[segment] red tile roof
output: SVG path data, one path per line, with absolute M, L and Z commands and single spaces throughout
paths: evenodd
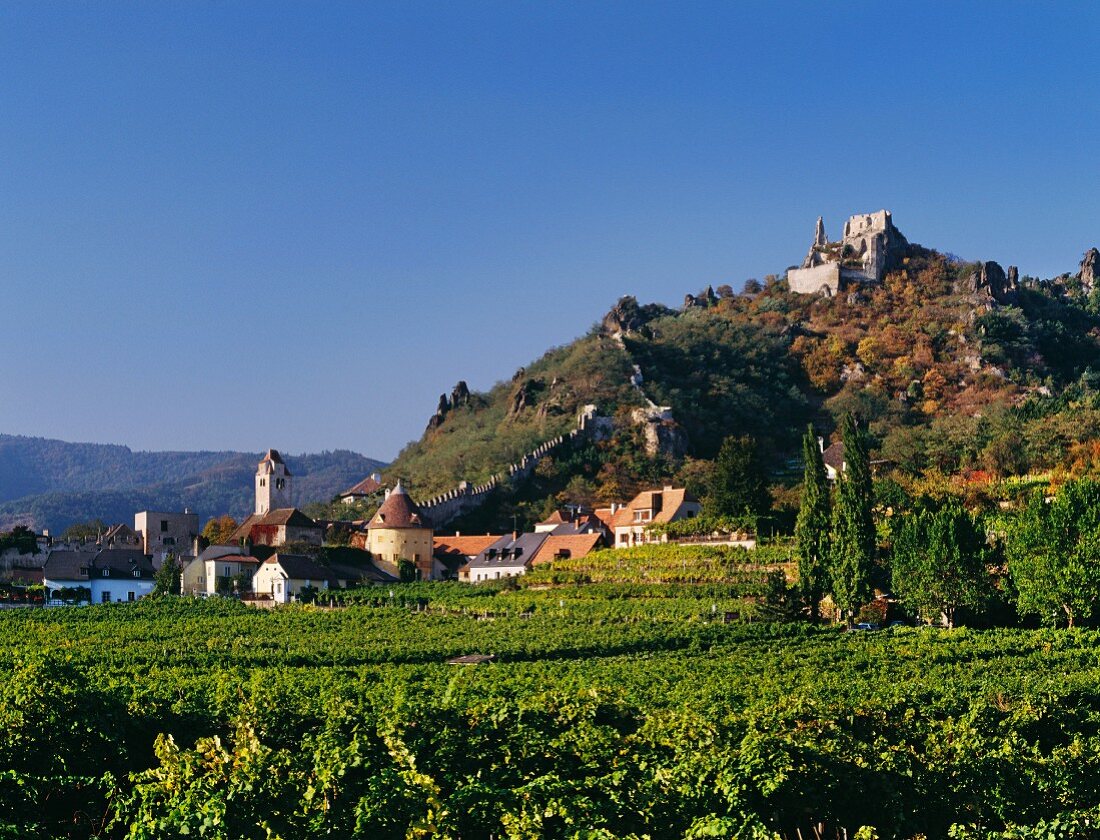
M 549 535 L 532 559 L 531 564 L 536 565 L 548 562 L 567 551 L 570 558 L 584 557 L 598 546 L 602 538 L 599 533 L 591 534 L 567 535 Z
M 479 554 L 495 542 L 501 539 L 501 535 L 482 535 L 478 536 L 434 536 L 433 541 L 433 554 L 438 557 L 473 557 Z
M 352 487 L 340 494 L 341 498 L 351 496 L 368 496 L 377 492 L 382 488 L 382 484 L 372 475 L 364 479 Z

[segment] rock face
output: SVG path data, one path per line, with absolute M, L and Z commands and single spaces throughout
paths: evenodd
M 464 380 L 460 380 L 452 390 L 451 397 L 451 406 L 454 408 L 469 405 L 470 399 L 470 393 L 467 384 Z
M 617 303 L 603 318 L 601 324 L 601 331 L 604 335 L 619 336 L 637 331 L 650 321 L 666 315 L 673 314 L 674 311 L 660 304 L 648 304 L 641 307 L 634 296 L 623 296 Z
M 468 405 L 470 401 L 470 394 L 466 381 L 459 381 L 452 390 L 450 398 L 445 394 L 440 395 L 435 414 L 431 417 L 427 426 L 428 430 L 435 429 L 442 425 L 450 411 L 458 407 Z
M 1010 303 L 1016 299 L 1019 286 L 1018 273 L 1013 266 L 1007 275 L 1002 267 L 997 262 L 989 261 L 980 264 L 963 283 L 959 291 L 975 296 L 991 298 L 998 303 Z
M 1091 292 L 1100 276 L 1100 252 L 1097 248 L 1093 247 L 1086 252 L 1080 265 L 1079 274 L 1080 279 L 1083 286 L 1087 292 Z
M 632 419 L 635 424 L 641 427 L 644 435 L 646 452 L 650 457 L 665 455 L 675 458 L 683 457 L 687 453 L 688 444 L 687 435 L 675 420 L 670 407 L 650 405 L 650 407 L 633 409 Z
M 712 286 L 709 286 L 699 295 L 686 294 L 684 302 L 684 309 L 695 308 L 708 308 L 718 304 L 718 298 Z

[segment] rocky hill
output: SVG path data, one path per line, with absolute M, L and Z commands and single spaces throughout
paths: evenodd
M 16 523 L 59 531 L 73 523 L 98 518 L 108 522 L 132 522 L 135 510 L 181 510 L 188 506 L 203 519 L 227 512 L 239 518 L 252 510 L 253 478 L 261 453 L 219 452 L 135 452 L 124 446 L 74 443 L 38 438 L 0 435 L 0 531 Z M 385 464 L 347 450 L 285 457 L 295 477 L 295 491 L 300 504 L 328 499 Z
M 840 264 L 833 281 L 813 293 L 792 292 L 784 274 L 748 282 L 739 294 L 727 286 L 687 295 L 679 311 L 624 298 L 585 337 L 551 351 L 487 393 L 470 393 L 461 382 L 457 400 L 445 395 L 421 439 L 404 450 L 391 467 L 422 497 L 446 490 L 461 480 L 479 481 L 541 442 L 572 428 L 585 404 L 597 406 L 603 432 L 541 462 L 525 495 L 532 516 L 550 500 L 601 501 L 624 497 L 640 485 L 670 479 L 690 483 L 704 474 L 724 436 L 749 434 L 757 440 L 779 483 L 808 421 L 829 439 L 844 412 L 853 411 L 870 424 L 878 455 L 908 475 L 976 470 L 1002 476 L 1049 469 L 1083 470 L 1100 461 L 1100 448 L 1091 443 L 1100 429 L 1100 251 L 1088 250 L 1077 271 L 1046 279 L 1023 276 L 992 261 L 968 262 L 907 242 L 885 214 L 864 217 L 874 224 L 882 215 L 894 233 L 884 245 L 867 235 L 868 251 L 855 254 L 848 241 L 830 246 L 819 227 L 808 263 L 816 270 L 832 259 Z

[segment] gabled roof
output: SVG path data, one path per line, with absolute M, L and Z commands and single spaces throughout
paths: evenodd
M 265 464 L 269 464 L 268 471 L 273 471 L 273 465 L 277 464 L 283 466 L 286 475 L 290 477 L 291 473 L 277 450 L 273 449 L 269 449 L 266 454 L 259 463 L 259 467 L 263 467 Z
M 155 573 L 151 557 L 138 549 L 104 549 L 96 552 L 74 551 L 52 551 L 46 560 L 43 570 L 44 578 L 57 581 L 87 581 L 92 577 L 152 579 Z
M 218 558 L 226 556 L 239 556 L 247 554 L 245 549 L 238 545 L 221 545 L 215 544 L 209 546 L 200 553 L 197 559 L 204 561 Z
M 351 582 L 366 581 L 378 583 L 394 583 L 399 582 L 399 578 L 387 572 L 368 562 L 364 564 L 332 563 L 330 569 L 339 579 Z
M 844 465 L 844 443 L 839 441 L 832 444 L 823 451 L 822 456 L 824 463 L 838 472 L 843 471 Z
M 103 541 L 118 540 L 137 540 L 137 535 L 130 527 L 123 523 L 111 525 L 103 535 Z
M 481 552 L 467 564 L 467 568 L 493 568 L 525 566 L 530 565 L 549 535 L 544 533 L 525 533 L 517 536 L 509 535 L 501 538 Z
M 698 500 L 684 488 L 667 487 L 660 490 L 642 491 L 627 505 L 616 512 L 613 519 L 614 528 L 637 524 L 634 517 L 634 511 L 647 510 L 652 512 L 651 518 L 645 520 L 644 524 L 672 522 L 684 504 L 698 504 Z
M 281 508 L 272 510 L 262 515 L 251 514 L 238 526 L 229 539 L 234 543 L 238 544 L 242 541 L 251 537 L 252 529 L 257 526 L 285 526 L 322 529 L 320 525 L 296 508 Z
M 316 522 L 296 508 L 280 508 L 269 511 L 260 518 L 260 522 L 253 524 L 272 525 L 280 525 L 311 528 L 321 528 Z
M 340 498 L 355 496 L 369 496 L 374 494 L 381 490 L 383 486 L 377 474 L 372 474 L 340 494 Z
M 568 552 L 567 557 L 576 558 L 584 557 L 598 546 L 602 538 L 601 534 L 597 533 L 565 535 L 550 534 L 538 550 L 531 561 L 531 565 L 537 565 L 551 561 L 560 554 Z
M 496 542 L 503 538 L 498 535 L 483 535 L 481 536 L 434 536 L 433 541 L 433 555 L 440 559 L 449 558 L 471 558 L 477 555 Z
M 88 580 L 88 570 L 97 552 L 92 551 L 52 550 L 47 557 L 43 567 L 44 577 L 53 580 Z
M 327 580 L 330 585 L 340 585 L 340 579 L 333 570 L 304 555 L 277 553 L 266 560 L 263 565 L 278 565 L 289 579 L 317 581 Z
M 395 487 L 389 493 L 384 501 L 368 524 L 369 529 L 430 528 L 417 505 L 410 497 L 398 481 Z

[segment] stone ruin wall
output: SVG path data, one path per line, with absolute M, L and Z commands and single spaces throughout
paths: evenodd
M 439 528 L 462 515 L 471 512 L 483 504 L 494 490 L 505 484 L 514 486 L 529 478 L 542 458 L 556 450 L 567 442 L 572 442 L 582 436 L 597 440 L 603 429 L 602 418 L 598 416 L 596 406 L 587 404 L 580 413 L 576 425 L 568 432 L 544 442 L 526 454 L 518 461 L 509 465 L 508 469 L 489 478 L 486 482 L 476 485 L 463 481 L 455 488 L 419 504 L 420 509 L 434 528 Z

